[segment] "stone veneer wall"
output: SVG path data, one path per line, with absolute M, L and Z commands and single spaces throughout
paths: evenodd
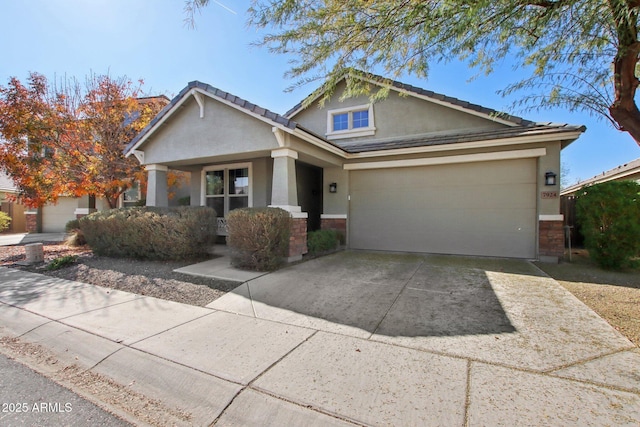
M 308 252 L 307 243 L 307 218 L 292 218 L 291 231 L 289 245 L 289 261 L 293 261 L 301 259 L 303 255 Z
M 539 257 L 555 257 L 560 258 L 564 256 L 564 234 L 563 221 L 551 221 L 541 220 L 539 223 Z
M 38 231 L 38 214 L 35 212 L 25 212 L 26 222 L 26 231 L 29 233 L 37 233 Z
M 321 221 L 321 230 L 334 230 L 339 233 L 341 233 L 344 239 L 346 239 L 346 218 L 322 218 Z

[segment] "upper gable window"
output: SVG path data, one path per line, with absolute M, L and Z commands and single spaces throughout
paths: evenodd
M 363 105 L 328 111 L 327 124 L 327 135 L 328 139 L 348 138 L 375 135 L 373 111 L 373 104 L 367 105 Z

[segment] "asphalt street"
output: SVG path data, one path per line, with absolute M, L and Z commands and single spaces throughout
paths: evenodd
M 129 426 L 131 425 L 105 411 L 74 393 L 19 363 L 0 354 L 0 425 L 8 427 L 13 426 L 75 426 L 79 427 L 100 425 L 117 426 Z

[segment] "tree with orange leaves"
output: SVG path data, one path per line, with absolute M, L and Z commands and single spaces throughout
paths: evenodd
M 125 77 L 114 79 L 107 75 L 90 75 L 82 86 L 74 79 L 67 79 L 51 86 L 45 77 L 36 73 L 31 73 L 25 86 L 16 78 L 11 78 L 7 87 L 0 86 L 0 163 L 20 189 L 23 203 L 31 207 L 39 207 L 49 202 L 54 202 L 61 196 L 74 196 L 95 195 L 106 199 L 110 207 L 116 207 L 118 199 L 132 184 L 134 180 L 144 179 L 144 171 L 135 159 L 123 157 L 122 149 L 155 115 L 166 103 L 164 97 L 141 98 L 143 81 L 134 83 Z

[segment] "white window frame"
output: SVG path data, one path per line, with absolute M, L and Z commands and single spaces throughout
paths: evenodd
M 228 193 L 229 173 L 229 169 L 237 169 L 248 168 L 248 207 L 253 207 L 253 182 L 252 163 L 248 162 L 249 163 L 238 163 L 228 164 L 212 165 L 204 167 L 201 174 L 201 201 L 200 199 L 201 206 L 206 206 L 206 200 L 207 196 L 206 191 L 206 173 L 210 171 L 223 170 L 224 172 L 224 193 L 223 197 L 225 201 L 224 203 L 225 211 L 223 215 L 225 219 L 228 214 L 228 200 L 230 196 Z
M 373 103 L 356 106 L 330 110 L 327 113 L 327 131 L 326 135 L 328 139 L 336 139 L 369 136 L 374 135 L 376 130 L 374 122 L 374 118 Z M 367 109 L 368 113 L 368 127 L 353 128 L 353 112 L 362 111 Z M 333 129 L 333 118 L 337 115 L 344 114 L 348 114 L 348 129 L 335 131 Z

